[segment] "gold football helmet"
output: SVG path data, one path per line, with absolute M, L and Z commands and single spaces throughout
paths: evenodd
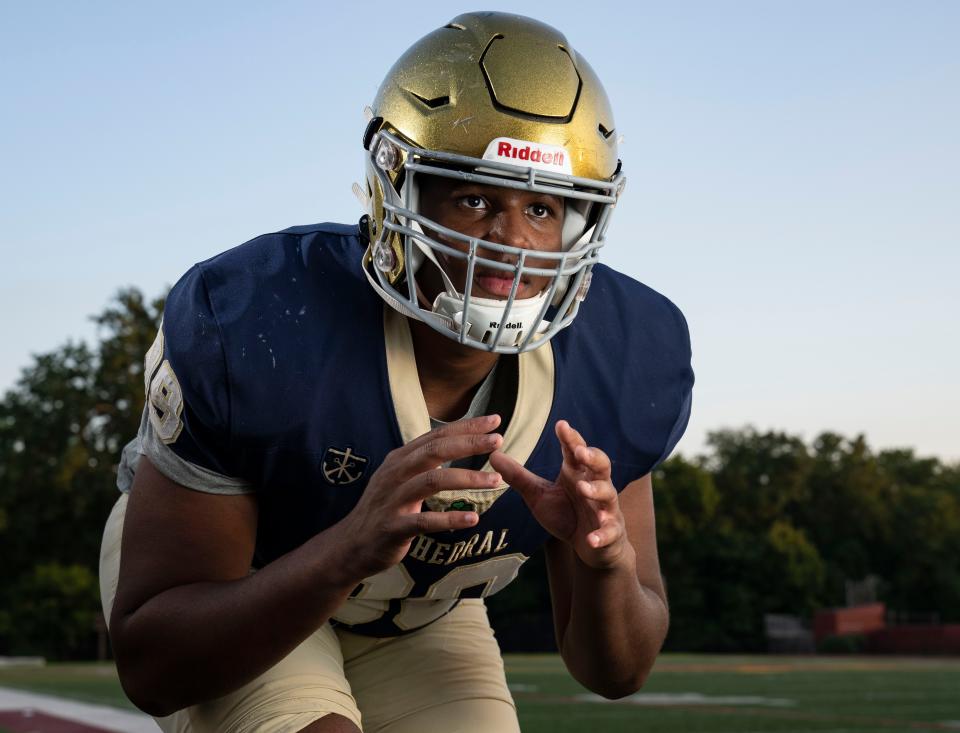
M 357 191 L 368 208 L 360 227 L 370 240 L 363 265 L 373 288 L 394 308 L 465 344 L 500 353 L 516 353 L 538 347 L 572 322 L 585 295 L 611 213 L 625 183 L 617 155 L 617 138 L 608 98 L 593 70 L 557 30 L 532 19 L 503 13 L 483 12 L 462 15 L 418 41 L 393 65 L 378 91 L 364 138 L 366 153 L 366 191 Z M 529 250 L 466 236 L 423 216 L 419 211 L 417 177 L 424 174 L 561 196 L 564 206 L 561 251 L 534 253 Z M 472 296 L 474 267 L 509 272 L 514 280 L 506 300 Z M 417 283 L 416 273 L 426 266 L 438 268 L 444 290 L 429 304 Z M 535 298 L 515 298 L 522 277 L 550 277 L 549 285 Z M 460 293 L 442 266 L 446 258 L 466 260 L 466 280 Z M 437 233 L 448 242 L 440 242 L 427 233 Z

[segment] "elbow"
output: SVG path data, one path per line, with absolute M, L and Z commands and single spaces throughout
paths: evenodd
M 609 700 L 618 700 L 639 692 L 645 685 L 654 667 L 660 646 L 658 644 L 645 651 L 607 664 L 601 668 L 595 668 L 589 679 L 577 679 L 590 691 Z
M 124 686 L 124 690 L 130 700 L 138 709 L 154 718 L 162 718 L 173 714 L 182 708 L 178 706 L 170 704 L 149 695 L 142 695 L 138 694 Z
M 576 681 L 591 692 L 608 700 L 618 700 L 634 694 L 640 690 L 646 682 L 652 667 L 652 663 L 639 666 L 627 665 L 622 666 L 610 665 L 588 669 L 581 668 L 567 664 L 568 670 Z
M 648 653 L 641 652 L 614 660 L 609 660 L 601 666 L 595 666 L 591 669 L 581 669 L 579 674 L 574 674 L 575 678 L 590 691 L 608 700 L 618 700 L 633 695 L 642 689 L 650 676 L 656 660 L 656 649 L 650 649 Z
M 186 706 L 179 705 L 171 699 L 166 698 L 159 686 L 153 684 L 147 679 L 141 666 L 121 662 L 121 657 L 117 655 L 117 669 L 121 685 L 128 699 L 140 710 L 155 718 L 165 717 Z
M 613 701 L 623 699 L 640 691 L 646 682 L 649 673 L 646 671 L 641 674 L 627 678 L 616 680 L 611 679 L 605 680 L 600 684 L 590 687 L 591 691 L 605 699 Z
M 633 647 L 633 652 L 620 657 L 621 663 L 608 665 L 598 684 L 591 691 L 609 700 L 618 700 L 637 693 L 642 689 L 651 673 L 663 644 L 669 627 L 669 613 L 665 603 L 661 600 L 662 613 L 658 614 L 645 642 Z
M 164 686 L 162 677 L 157 672 L 158 660 L 141 648 L 135 641 L 128 638 L 120 630 L 123 624 L 116 623 L 110 633 L 119 680 L 125 694 L 137 708 L 155 718 L 168 716 L 188 705 L 178 703 Z

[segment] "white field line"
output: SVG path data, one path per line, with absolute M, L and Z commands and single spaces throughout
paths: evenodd
M 0 687 L 0 710 L 33 710 L 55 716 L 122 733 L 157 733 L 160 729 L 152 718 L 144 714 L 105 706 L 86 703 L 12 689 Z
M 585 702 L 611 702 L 650 706 L 699 705 L 714 705 L 784 707 L 790 707 L 796 704 L 793 700 L 781 698 L 772 698 L 756 696 L 708 696 L 697 693 L 639 693 L 613 701 L 608 700 L 598 695 L 586 693 L 573 696 L 574 699 Z

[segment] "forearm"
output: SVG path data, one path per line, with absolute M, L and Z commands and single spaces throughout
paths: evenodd
M 352 576 L 344 557 L 340 557 L 336 526 L 251 575 L 232 581 L 197 583 L 168 589 L 128 612 L 115 613 L 110 624 L 123 688 L 137 705 L 153 715 L 162 716 L 204 700 L 217 698 L 242 686 L 278 662 L 331 617 L 362 578 Z
M 654 588 L 641 584 L 637 577 L 635 551 L 628 547 L 628 556 L 613 568 L 600 570 L 589 567 L 574 557 L 570 565 L 570 595 L 569 614 L 559 640 L 561 654 L 571 674 L 588 689 L 610 698 L 622 697 L 638 690 L 646 679 L 665 638 L 668 625 L 668 610 L 660 588 Z

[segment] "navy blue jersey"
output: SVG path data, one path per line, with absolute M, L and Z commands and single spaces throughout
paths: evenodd
M 264 235 L 195 266 L 177 283 L 167 299 L 162 331 L 147 358 L 148 410 L 155 443 L 193 473 L 170 476 L 200 491 L 257 491 L 259 511 L 255 562 L 263 566 L 347 516 L 387 453 L 429 429 L 429 418 L 420 388 L 407 320 L 384 304 L 365 280 L 357 227 L 324 224 Z M 576 321 L 543 347 L 516 357 L 516 396 L 502 449 L 536 474 L 553 479 L 563 462 L 552 425 L 564 418 L 612 459 L 614 485 L 620 490 L 667 458 L 688 424 L 693 377 L 687 328 L 680 311 L 662 295 L 600 264 Z M 475 506 L 481 514 L 477 527 L 418 537 L 401 564 L 362 583 L 334 619 L 360 633 L 383 636 L 407 632 L 440 617 L 461 598 L 490 595 L 513 580 L 521 563 L 548 538 L 516 492 L 505 487 L 469 495 L 446 492 L 430 504 L 433 508 Z

